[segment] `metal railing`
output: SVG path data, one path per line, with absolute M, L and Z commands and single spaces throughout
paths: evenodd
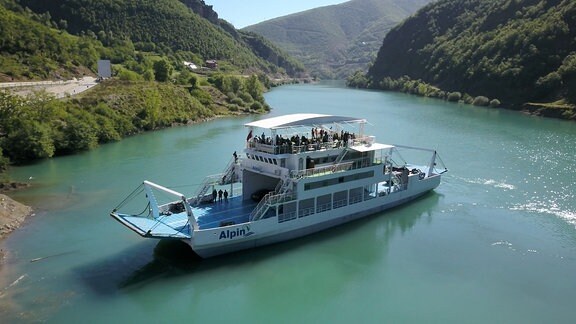
M 369 144 L 373 143 L 373 138 L 369 136 L 365 136 L 361 137 L 358 137 L 354 139 L 349 139 L 347 143 L 342 140 L 331 140 L 326 142 L 318 141 L 311 142 L 304 144 L 297 145 L 293 143 L 291 144 L 286 144 L 278 145 L 253 141 L 248 141 L 247 147 L 262 152 L 272 154 L 294 154 L 298 153 L 339 148 L 349 146 L 353 146 Z

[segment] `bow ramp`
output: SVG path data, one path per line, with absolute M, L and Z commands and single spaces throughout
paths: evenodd
M 129 197 L 110 213 L 110 216 L 122 224 L 143 237 L 155 238 L 191 239 L 191 232 L 190 219 L 194 219 L 190 205 L 185 196 L 179 193 L 148 181 L 144 181 L 142 185 L 132 193 Z M 130 213 L 120 213 L 119 209 L 129 205 L 130 200 L 142 193 L 145 193 L 148 200 L 148 205 L 143 212 L 138 214 Z M 160 193 L 174 199 L 176 196 L 178 200 L 173 201 L 163 204 L 159 204 L 157 198 Z

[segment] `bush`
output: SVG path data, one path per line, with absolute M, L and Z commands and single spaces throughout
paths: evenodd
M 118 73 L 118 77 L 120 80 L 129 81 L 138 81 L 142 79 L 142 77 L 137 73 L 129 70 L 123 69 Z
M 143 79 L 146 81 L 151 81 L 155 80 L 155 76 L 153 71 L 149 69 L 147 69 L 143 74 Z
M 263 109 L 263 105 L 259 102 L 255 102 L 249 107 L 254 111 L 259 111 Z
M 490 102 L 489 98 L 488 98 L 484 96 L 479 96 L 475 97 L 472 103 L 473 105 L 478 106 L 488 106 Z
M 245 105 L 244 101 L 240 98 L 237 97 L 230 100 L 230 103 L 236 105 L 241 106 L 245 106 Z
M 238 97 L 240 97 L 244 102 L 249 103 L 253 102 L 254 100 L 252 96 L 248 93 L 243 91 L 241 91 L 238 93 Z
M 1 147 L 0 149 L 0 173 L 7 170 L 9 163 L 9 159 L 3 156 L 2 149 Z
M 164 82 L 168 81 L 172 73 L 173 68 L 172 67 L 170 63 L 164 59 L 163 59 L 156 61 L 153 65 L 154 73 L 156 81 L 160 82 Z
M 494 107 L 495 108 L 500 106 L 501 104 L 501 103 L 498 99 L 494 99 L 490 101 L 490 107 Z
M 459 92 L 450 92 L 448 95 L 447 100 L 450 102 L 457 102 L 461 100 L 462 96 L 463 95 Z
M 51 130 L 48 126 L 32 120 L 21 119 L 14 122 L 13 129 L 9 131 L 3 142 L 3 147 L 6 152 L 9 152 L 8 157 L 13 161 L 17 163 L 23 163 L 38 159 L 53 157 L 55 149 L 51 134 Z
M 211 95 L 207 92 L 201 89 L 194 89 L 189 93 L 195 98 L 199 100 L 204 106 L 208 106 L 212 104 L 213 103 L 213 99 Z
M 92 149 L 98 145 L 98 139 L 95 128 L 84 122 L 73 117 L 70 117 L 65 120 L 65 124 L 60 131 L 59 137 L 61 137 L 56 143 L 56 148 L 60 154 L 69 154 Z

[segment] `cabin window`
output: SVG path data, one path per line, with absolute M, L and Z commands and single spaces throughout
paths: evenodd
M 313 198 L 309 198 L 311 199 L 306 199 L 299 201 L 299 209 L 298 213 L 299 217 L 305 217 L 314 214 L 315 212 L 314 201 L 316 200 Z
M 348 205 L 348 191 L 346 190 L 347 191 L 342 191 L 334 193 L 333 203 L 333 207 L 334 209 L 346 206 Z
M 372 199 L 376 197 L 377 185 L 378 184 L 373 184 L 364 187 L 364 200 L 367 200 Z
M 304 186 L 304 190 L 311 190 L 339 184 L 352 181 L 370 178 L 374 176 L 374 171 L 364 172 L 355 174 L 348 176 L 328 179 L 320 181 L 305 183 Z
M 362 202 L 363 198 L 363 188 L 361 187 L 357 188 L 350 189 L 349 196 L 350 205 Z
M 278 208 L 278 222 L 280 223 L 291 220 L 296 219 L 297 214 L 296 213 L 296 202 L 290 202 L 280 205 Z
M 333 209 L 332 208 L 332 195 L 330 194 L 326 194 L 328 195 L 324 195 L 317 197 L 316 210 L 317 214 L 318 213 Z

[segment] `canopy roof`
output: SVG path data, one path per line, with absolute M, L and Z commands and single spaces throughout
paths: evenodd
M 366 123 L 365 119 L 350 117 L 316 114 L 306 114 L 302 113 L 300 114 L 294 114 L 286 115 L 264 119 L 245 124 L 248 127 L 255 127 L 267 129 L 279 129 L 292 127 L 325 125 L 335 123 Z
M 390 149 L 395 147 L 396 146 L 385 144 L 378 143 L 375 143 L 371 144 L 359 145 L 350 147 L 350 149 L 360 152 L 366 152 L 379 150 L 386 149 Z

